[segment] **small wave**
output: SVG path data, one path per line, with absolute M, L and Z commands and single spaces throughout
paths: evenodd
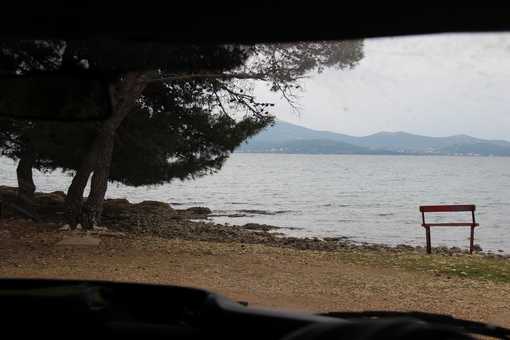
M 232 202 L 225 202 L 225 204 L 236 205 L 254 206 L 264 206 L 265 204 L 266 203 L 254 202 L 253 201 L 249 202 L 234 201 Z M 279 203 L 275 203 L 272 205 L 279 205 Z
M 382 216 L 380 217 L 388 216 L 392 216 L 396 214 L 392 213 L 380 213 L 378 214 L 376 215 L 378 216 Z
M 203 201 L 189 201 L 191 202 L 179 203 L 172 203 L 170 204 L 183 205 L 204 205 L 207 203 Z
M 271 216 L 281 214 L 290 213 L 294 211 L 290 210 L 282 210 L 272 211 L 252 209 L 243 209 L 239 210 L 215 210 L 213 214 L 209 217 L 227 217 L 231 218 L 246 217 L 253 217 L 256 215 L 267 215 Z
M 273 213 L 278 214 L 282 214 L 295 212 L 291 210 L 278 210 Z
M 249 217 L 254 217 L 254 215 L 253 214 L 241 213 L 240 211 L 236 210 L 215 210 L 214 209 L 213 214 L 209 215 L 209 217 L 226 217 L 230 218 Z
M 212 214 L 214 215 L 209 215 L 209 217 L 225 217 L 232 218 L 249 217 L 254 217 L 254 215 L 242 214 Z
M 322 204 L 318 206 L 321 207 L 338 207 L 342 208 L 344 207 L 348 207 L 351 205 L 347 204 L 340 204 L 328 203 L 326 204 Z
M 288 213 L 293 211 L 290 210 L 286 210 L 270 211 L 266 210 L 248 209 L 242 209 L 237 211 L 240 213 L 250 214 L 267 215 L 274 215 Z
M 384 205 L 380 203 L 371 203 L 364 205 L 360 205 L 360 207 L 367 208 L 379 208 L 384 207 Z

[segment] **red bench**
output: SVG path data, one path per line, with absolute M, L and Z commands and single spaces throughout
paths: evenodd
M 431 206 L 420 206 L 419 208 L 422 215 L 422 227 L 426 228 L 426 233 L 427 253 L 430 254 L 431 252 L 431 244 L 430 227 L 470 227 L 471 231 L 470 234 L 470 253 L 474 252 L 473 251 L 474 245 L 474 228 L 480 225 L 475 221 L 475 215 L 476 205 L 435 205 Z M 425 217 L 425 213 L 450 212 L 464 212 L 471 211 L 472 222 L 463 222 L 441 223 L 426 223 Z

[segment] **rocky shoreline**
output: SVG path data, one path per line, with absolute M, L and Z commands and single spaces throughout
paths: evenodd
M 125 199 L 107 199 L 104 204 L 102 222 L 103 226 L 113 231 L 136 235 L 152 235 L 170 239 L 177 239 L 222 242 L 231 242 L 253 244 L 260 244 L 304 250 L 331 251 L 361 251 L 406 252 L 425 253 L 424 247 L 400 244 L 395 247 L 382 244 L 355 243 L 345 237 L 325 238 L 302 238 L 286 236 L 278 231 L 279 227 L 261 224 L 249 223 L 242 226 L 218 224 L 208 220 L 209 216 L 214 216 L 209 208 L 201 207 L 196 207 L 185 209 L 174 209 L 167 203 L 156 201 L 145 201 L 138 203 L 131 203 Z M 64 223 L 64 206 L 65 194 L 60 191 L 50 193 L 36 193 L 33 212 L 37 216 L 41 229 L 59 229 Z M 433 252 L 439 254 L 454 256 L 466 254 L 468 251 L 455 247 L 434 247 Z M 5 203 L 16 198 L 16 188 L 0 186 L 0 194 Z M 4 208 L 3 218 L 12 219 L 20 218 L 19 213 L 8 206 Z M 477 254 L 491 258 L 510 259 L 510 255 L 478 251 Z

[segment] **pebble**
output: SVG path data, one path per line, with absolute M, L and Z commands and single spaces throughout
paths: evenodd
M 7 239 L 11 238 L 11 234 L 9 230 L 0 230 L 0 239 Z

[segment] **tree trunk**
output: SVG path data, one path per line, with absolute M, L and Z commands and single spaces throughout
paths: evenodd
M 83 198 L 83 193 L 94 167 L 96 155 L 101 148 L 101 139 L 99 135 L 93 143 L 90 150 L 85 156 L 70 185 L 67 193 L 65 203 L 66 219 L 71 228 L 74 229 L 78 223 L 81 223 L 81 218 Z
M 107 188 L 109 174 L 110 170 L 114 141 L 114 135 L 109 135 L 105 137 L 105 141 L 103 149 L 99 151 L 91 182 L 90 193 L 83 207 L 82 214 L 83 226 L 86 228 L 91 228 L 100 225 L 104 199 Z
M 35 187 L 36 189 L 33 179 L 32 167 L 33 167 L 35 160 L 35 156 L 32 149 L 28 148 L 22 152 L 22 153 L 16 169 L 18 185 L 18 198 L 22 204 L 28 207 L 32 207 L 34 197 Z
M 106 192 L 114 140 L 116 131 L 128 113 L 132 110 L 146 85 L 143 72 L 130 72 L 122 79 L 110 86 L 110 96 L 112 107 L 112 113 L 110 117 L 103 122 L 89 150 L 85 156 L 68 190 L 66 201 L 66 213 L 68 222 L 73 229 L 78 223 L 82 223 L 86 227 L 91 227 L 100 222 L 100 217 L 104 196 Z M 89 178 L 92 172 L 94 172 L 92 180 L 90 193 L 84 208 L 83 205 L 83 193 Z

